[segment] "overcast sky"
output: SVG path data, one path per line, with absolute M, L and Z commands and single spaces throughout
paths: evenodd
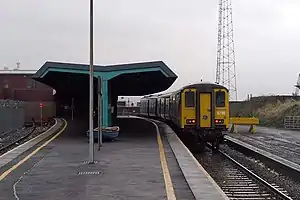
M 215 82 L 217 39 L 217 8 L 218 0 L 189 0 L 185 1 L 173 0 L 94 0 L 95 4 L 95 64 L 111 64 L 158 60 L 164 61 L 179 77 L 170 90 L 176 89 L 181 86 L 193 82 L 198 82 L 201 78 L 205 81 Z M 296 82 L 297 75 L 300 71 L 300 58 L 299 54 L 300 38 L 300 0 L 232 0 L 233 5 L 234 31 L 236 58 L 237 82 L 239 99 L 246 99 L 248 92 L 254 95 L 281 94 L 291 94 L 294 90 L 293 86 Z M 19 59 L 22 69 L 37 69 L 47 60 L 85 63 L 89 63 L 89 0 L 53 0 L 49 1 L 33 0 L 20 1 L 0 0 L 0 67 L 6 65 L 12 68 Z

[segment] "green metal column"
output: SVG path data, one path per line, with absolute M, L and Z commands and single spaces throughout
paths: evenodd
M 112 126 L 112 108 L 113 104 L 112 103 L 112 90 L 111 83 L 112 82 L 108 81 L 108 126 Z
M 104 128 L 109 126 L 108 119 L 109 112 L 108 105 L 108 80 L 104 79 L 102 81 L 102 122 L 103 128 Z
M 114 106 L 114 113 L 112 115 L 112 125 L 116 125 L 117 119 L 117 111 L 118 113 L 117 107 L 118 95 L 117 93 L 112 91 L 112 98 L 111 103 L 112 101 L 112 106 Z

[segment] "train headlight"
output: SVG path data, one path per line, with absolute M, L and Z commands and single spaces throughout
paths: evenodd
M 195 124 L 196 122 L 196 120 L 194 119 L 187 119 L 186 122 L 188 124 Z
M 216 119 L 214 120 L 215 124 L 223 124 L 224 123 L 224 119 Z

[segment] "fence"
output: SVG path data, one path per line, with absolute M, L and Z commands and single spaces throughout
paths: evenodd
M 300 116 L 286 116 L 284 119 L 284 128 L 287 129 L 300 129 Z
M 22 127 L 24 124 L 24 102 L 20 101 L 6 100 L 0 100 L 0 133 L 5 132 Z

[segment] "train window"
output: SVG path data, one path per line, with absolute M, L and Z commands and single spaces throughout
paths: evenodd
M 194 107 L 195 105 L 195 99 L 194 92 L 192 91 L 189 91 L 185 92 L 185 107 Z
M 223 91 L 217 91 L 216 94 L 216 107 L 225 107 L 225 92 Z

